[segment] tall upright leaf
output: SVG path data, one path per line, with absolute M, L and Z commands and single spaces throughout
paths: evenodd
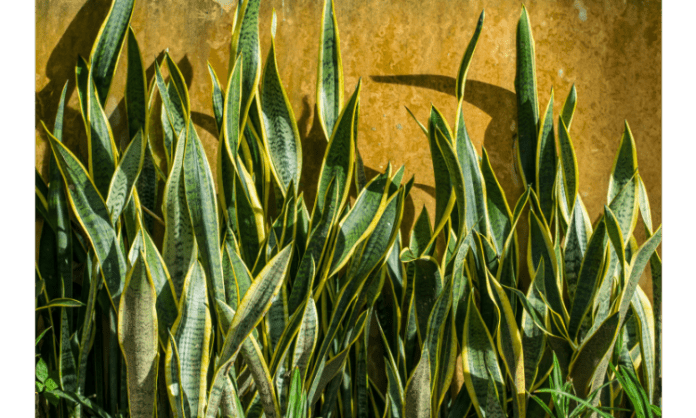
M 276 57 L 274 36 L 271 38 L 271 45 L 264 72 L 261 94 L 261 105 L 264 124 L 266 131 L 264 137 L 267 141 L 266 146 L 271 162 L 272 171 L 285 196 L 289 193 L 288 186 L 293 183 L 295 195 L 298 191 L 302 165 L 302 149 L 300 137 L 292 107 L 281 81 Z
M 156 292 L 149 272 L 144 261 L 144 255 L 141 251 L 128 275 L 119 307 L 118 330 L 119 343 L 124 356 L 127 372 L 128 403 L 131 416 L 154 416 L 155 409 L 157 370 L 159 361 L 158 344 L 158 325 L 156 307 Z
M 465 86 L 466 78 L 480 34 L 482 30 L 485 15 L 485 11 L 482 11 L 481 13 L 475 30 L 463 56 L 458 73 L 456 83 L 456 94 L 457 100 L 461 103 L 464 97 Z
M 259 82 L 261 73 L 261 56 L 259 38 L 259 10 L 260 0 L 245 0 L 240 7 L 241 15 L 241 23 L 235 30 L 231 44 L 230 64 L 241 55 L 243 57 L 242 86 L 240 121 L 239 126 L 243 127 L 252 104 L 252 100 Z
M 327 140 L 331 138 L 341 111 L 343 103 L 343 77 L 338 28 L 333 0 L 324 0 L 321 28 L 321 33 L 317 74 L 317 93 L 316 102 L 319 110 L 318 114 L 319 120 Z
M 105 21 L 100 28 L 97 38 L 90 55 L 90 68 L 97 91 L 99 99 L 101 105 L 104 106 L 111 84 L 114 72 L 117 65 L 122 47 L 124 42 L 126 31 L 128 27 L 132 16 L 135 0 L 114 0 Z
M 539 114 L 536 81 L 535 52 L 534 43 L 529 19 L 526 8 L 522 6 L 521 16 L 517 26 L 516 47 L 517 52 L 516 57 L 517 62 L 516 66 L 515 89 L 517 97 L 518 119 L 518 133 L 517 160 L 524 184 L 534 185 L 535 179 L 535 162 L 539 124 Z

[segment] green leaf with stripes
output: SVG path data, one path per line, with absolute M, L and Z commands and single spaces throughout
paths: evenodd
M 321 28 L 321 33 L 317 74 L 317 93 L 316 102 L 319 110 L 318 115 L 320 123 L 327 139 L 331 138 L 343 104 L 343 77 L 338 28 L 333 0 L 324 0 Z
M 478 156 L 466 128 L 461 103 L 459 106 L 456 133 L 456 152 L 464 183 L 465 201 L 461 203 L 458 195 L 457 200 L 457 207 L 460 212 L 465 212 L 465 218 L 459 218 L 461 225 L 462 219 L 466 220 L 466 232 L 473 229 L 486 236 L 490 236 L 489 220 L 487 206 L 487 181 L 485 181 L 482 167 L 483 163 L 480 165 Z M 489 164 L 489 175 L 497 187 L 497 181 Z M 499 199 L 499 195 L 495 195 L 496 191 L 494 191 L 495 198 Z M 459 208 L 465 205 L 465 211 Z
M 226 93 L 224 100 L 222 123 L 222 130 L 225 147 L 229 155 L 230 161 L 234 161 L 237 154 L 241 137 L 241 127 L 240 123 L 241 119 L 242 97 L 242 88 L 244 60 L 241 54 L 236 60 L 233 68 L 228 79 Z
M 512 220 L 512 215 L 504 192 L 493 170 L 488 154 L 484 147 L 481 163 L 481 173 L 485 182 L 487 216 L 490 227 L 493 244 L 495 243 L 497 252 L 501 253 L 506 240 L 511 232 Z
M 515 90 L 517 98 L 518 120 L 518 132 L 517 161 L 524 184 L 534 184 L 535 178 L 535 158 L 537 154 L 537 147 L 539 127 L 539 114 L 536 81 L 535 50 L 531 27 L 526 8 L 522 6 L 521 16 L 517 26 L 516 45 L 516 65 Z
M 486 410 L 488 400 L 489 380 L 494 384 L 498 394 L 504 393 L 505 387 L 493 341 L 474 302 L 474 295 L 472 291 L 469 296 L 462 343 L 462 361 L 465 384 L 471 398 L 473 406 L 479 416 L 483 418 L 487 417 Z
M 557 161 L 553 123 L 553 101 L 554 93 L 552 88 L 547 109 L 540 123 L 539 133 L 536 148 L 536 162 L 535 169 L 536 189 L 542 211 L 545 219 L 550 223 L 552 214 L 554 210 L 554 184 L 556 176 Z
M 413 373 L 407 382 L 404 392 L 403 409 L 402 416 L 406 418 L 431 418 L 431 397 L 430 390 L 432 378 L 430 371 L 430 365 L 429 352 L 424 350 L 419 362 Z
M 437 144 L 436 128 L 439 128 L 449 142 L 452 143 L 452 138 L 451 131 L 444 118 L 438 110 L 432 105 L 431 110 L 428 128 L 429 135 L 428 136 L 434 173 L 435 185 L 435 197 L 436 203 L 435 224 L 432 241 L 435 239 L 444 226 L 452 210 L 456 199 L 453 190 L 453 186 L 445 160 Z
M 607 228 L 604 220 L 602 219 L 594 231 L 590 239 L 578 273 L 577 285 L 572 305 L 568 327 L 570 337 L 576 340 L 581 325 L 585 317 L 591 310 L 595 296 L 599 288 L 600 281 L 603 276 L 604 270 L 602 267 L 605 256 L 607 239 Z
M 639 286 L 635 292 L 631 302 L 631 307 L 635 318 L 638 318 L 639 326 L 641 361 L 646 390 L 650 403 L 654 403 L 655 384 L 656 380 L 655 377 L 656 370 L 655 363 L 656 354 L 655 345 L 655 334 L 653 310 L 650 301 L 644 291 Z
M 102 106 L 106 103 L 106 99 L 111 85 L 113 76 L 125 38 L 126 33 L 132 16 L 135 0 L 114 0 L 107 16 L 99 31 L 97 38 L 90 55 L 90 67 L 97 90 L 100 102 Z
M 77 300 L 70 298 L 57 298 L 50 301 L 46 304 L 36 308 L 35 311 L 46 309 L 55 308 L 77 308 L 85 305 L 83 303 Z
M 88 138 L 88 159 L 89 173 L 102 197 L 107 195 L 110 182 L 115 169 L 118 157 L 118 153 L 111 128 L 106 114 L 97 96 L 97 89 L 94 80 L 94 67 L 90 67 L 87 86 L 87 120 L 89 121 Z
M 132 416 L 153 416 L 155 411 L 158 366 L 159 362 L 158 343 L 158 325 L 156 307 L 156 294 L 153 282 L 144 260 L 145 256 L 140 252 L 127 277 L 119 307 L 118 316 L 118 332 L 119 342 L 125 361 L 127 372 L 127 382 L 129 411 Z
M 231 44 L 232 48 L 230 59 L 231 60 L 243 55 L 243 75 L 241 87 L 242 94 L 241 97 L 240 128 L 244 126 L 254 95 L 259 83 L 261 72 L 261 58 L 259 34 L 259 8 L 260 0 L 245 0 L 240 9 L 241 15 L 241 22 L 235 30 Z
M 54 156 L 59 165 L 60 169 L 68 194 L 71 207 L 95 251 L 112 303 L 116 304 L 121 293 L 127 272 L 125 258 L 118 243 L 116 234 L 110 222 L 106 205 L 84 167 L 69 150 L 46 130 Z
M 612 169 L 612 174 L 609 181 L 609 187 L 607 197 L 607 202 L 612 202 L 625 186 L 633 178 L 638 166 L 637 155 L 635 141 L 628 125 L 628 121 L 625 121 L 624 131 L 614 161 Z
M 464 97 L 465 86 L 466 78 L 480 34 L 482 30 L 485 15 L 485 11 L 482 11 L 481 13 L 475 30 L 463 56 L 457 76 L 456 85 L 456 94 L 457 100 L 461 103 Z
M 561 114 L 559 118 L 559 128 L 563 125 L 567 127 L 567 131 L 569 131 L 571 126 L 573 116 L 576 108 L 577 102 L 577 93 L 576 89 L 575 84 L 573 84 L 565 101 L 562 110 Z
M 355 142 L 354 138 L 355 132 L 354 126 L 357 122 L 357 111 L 361 85 L 359 80 L 356 88 L 348 103 L 339 116 L 336 126 L 325 152 L 319 177 L 314 209 L 312 213 L 312 220 L 317 219 L 324 210 L 324 203 L 329 184 L 334 177 L 339 195 L 339 208 L 343 207 L 347 199 L 351 184 L 350 180 L 353 175 L 355 155 Z
M 263 137 L 267 140 L 265 144 L 271 163 L 272 172 L 285 197 L 289 192 L 288 188 L 291 184 L 295 187 L 294 194 L 298 193 L 298 188 L 302 167 L 302 149 L 299 132 L 290 101 L 281 81 L 276 57 L 274 36 L 271 38 L 271 46 L 264 71 L 261 95 L 261 104 L 263 120 L 266 133 Z
M 263 405 L 265 416 L 269 418 L 280 417 L 280 409 L 274 386 L 271 381 L 271 376 L 267 365 L 260 347 L 253 335 L 249 335 L 243 342 L 241 346 L 241 352 L 246 364 L 250 370 Z
M 208 308 L 205 274 L 200 262 L 195 261 L 191 266 L 186 277 L 179 306 L 180 313 L 171 330 L 173 337 L 166 350 L 165 373 L 170 401 L 173 405 L 183 401 L 185 410 L 188 406 L 192 416 L 202 416 L 206 401 L 206 380 L 209 364 L 209 350 L 212 326 L 210 312 Z M 178 372 L 180 368 L 180 376 L 177 380 Z M 174 346 L 179 356 L 175 355 Z M 176 381 L 180 379 L 180 385 Z
M 513 396 L 513 410 L 515 418 L 524 418 L 526 411 L 526 395 L 525 368 L 521 333 L 518 327 L 512 307 L 506 293 L 494 277 L 487 270 L 487 283 L 488 291 L 498 312 L 498 323 L 496 337 L 497 347 L 513 385 L 511 389 L 515 392 Z
M 177 295 L 181 297 L 184 281 L 195 252 L 194 247 L 195 237 L 187 205 L 183 165 L 187 134 L 183 130 L 176 147 L 171 169 L 165 185 L 162 208 L 165 229 L 162 247 L 162 255 L 172 280 Z
M 554 251 L 550 236 L 550 232 L 542 220 L 540 220 L 536 213 L 532 210 L 529 217 L 529 229 L 530 233 L 529 238 L 530 245 L 528 245 L 528 265 L 531 271 L 532 266 L 538 266 L 541 259 L 544 259 L 544 279 L 539 283 L 542 294 L 549 304 L 551 309 L 561 316 L 564 321 L 568 319 L 568 314 L 560 293 L 558 268 Z M 534 273 L 530 271 L 530 275 Z
M 125 101 L 128 120 L 128 125 L 129 139 L 134 138 L 141 128 L 145 132 L 146 117 L 148 108 L 147 97 L 148 89 L 146 75 L 139 46 L 134 33 L 132 27 L 128 27 L 128 51 L 127 74 L 125 96 Z
M 569 366 L 569 375 L 572 379 L 575 390 L 579 397 L 583 398 L 587 398 L 589 386 L 596 371 L 600 364 L 612 347 L 619 329 L 619 312 L 613 312 L 598 328 L 594 333 L 588 336 L 577 350 Z
M 219 232 L 220 224 L 218 219 L 216 194 L 213 177 L 201 142 L 191 121 L 189 123 L 185 152 L 183 164 L 184 186 L 187 206 L 199 250 L 199 257 L 205 271 L 208 281 L 208 285 L 214 299 L 225 300 L 225 291 L 223 277 Z
M 582 200 L 578 195 L 570 215 L 570 219 L 563 248 L 565 271 L 565 278 L 571 303 L 574 300 L 582 261 L 584 259 L 592 231 L 592 227 Z
M 211 78 L 212 90 L 212 106 L 215 119 L 218 136 L 222 134 L 223 130 L 223 126 L 224 104 L 226 95 L 221 85 L 217 75 L 209 61 L 208 64 L 208 70 Z
M 135 185 L 142 169 L 145 156 L 146 146 L 146 140 L 143 136 L 142 131 L 139 131 L 128 146 L 112 177 L 108 192 L 106 203 L 110 218 L 111 224 L 115 226 L 126 204 L 130 199 L 134 190 Z

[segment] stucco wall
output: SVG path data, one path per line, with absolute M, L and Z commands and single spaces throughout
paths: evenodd
M 405 219 L 412 222 L 424 204 L 434 214 L 434 182 L 427 140 L 403 106 L 407 106 L 425 124 L 432 102 L 454 126 L 456 105 L 454 86 L 459 63 L 483 8 L 487 12 L 484 27 L 468 76 L 464 108 L 467 127 L 477 149 L 485 145 L 511 206 L 523 190 L 514 164 L 513 141 L 517 107 L 514 94 L 516 26 L 521 10 L 519 1 L 448 0 L 418 1 L 335 0 L 340 36 L 347 98 L 361 76 L 364 84 L 361 95 L 359 147 L 370 176 L 386 167 L 387 160 L 398 166 L 406 164 L 406 177 L 416 174 L 416 184 L 407 203 Z M 580 192 L 594 221 L 605 203 L 609 174 L 626 119 L 636 139 L 640 172 L 651 198 L 653 223 L 661 224 L 661 2 L 650 0 L 523 1 L 529 12 L 535 42 L 540 109 L 546 108 L 552 86 L 555 91 L 555 120 L 573 82 L 578 90 L 578 104 L 571 131 L 579 162 Z M 137 0 L 132 23 L 151 80 L 154 60 L 167 47 L 189 83 L 193 117 L 214 168 L 217 142 L 211 104 L 211 87 L 206 61 L 210 62 L 220 76 L 226 74 L 235 0 Z M 77 54 L 88 57 L 95 35 L 110 6 L 109 0 L 36 0 L 36 163 L 46 175 L 47 145 L 39 127 L 42 119 L 51 128 L 63 83 L 70 79 L 70 100 L 66 111 L 65 134 L 67 145 L 86 156 L 86 141 L 74 85 L 74 70 Z M 278 16 L 277 43 L 278 65 L 304 140 L 304 186 L 313 181 L 325 148 L 314 113 L 317 53 L 322 0 L 264 0 L 261 7 L 262 58 L 269 50 L 271 11 L 275 7 Z M 125 132 L 124 90 L 126 66 L 123 56 L 106 107 L 117 137 Z M 313 191 L 308 189 L 309 202 L 313 201 Z

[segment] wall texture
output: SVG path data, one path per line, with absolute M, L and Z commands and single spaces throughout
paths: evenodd
M 453 127 L 456 118 L 455 79 L 459 64 L 482 9 L 486 11 L 484 27 L 468 76 L 464 107 L 467 127 L 476 147 L 485 146 L 511 206 L 523 190 L 514 162 L 513 138 L 516 132 L 515 69 L 515 32 L 521 9 L 520 2 L 496 0 L 453 0 L 384 2 L 373 0 L 335 0 L 342 52 L 346 99 L 362 76 L 359 145 L 369 176 L 386 168 L 387 160 L 398 166 L 406 164 L 406 177 L 416 174 L 416 183 L 404 214 L 408 222 L 418 215 L 423 205 L 434 214 L 434 182 L 427 140 L 403 106 L 407 107 L 425 124 L 431 103 L 440 109 Z M 605 203 L 609 174 L 623 129 L 623 121 L 627 119 L 636 140 L 640 171 L 652 203 L 653 223 L 661 224 L 661 1 L 649 0 L 523 0 L 529 12 L 535 43 L 540 109 L 544 109 L 554 88 L 555 119 L 573 83 L 578 90 L 578 104 L 571 131 L 579 162 L 581 195 L 594 221 Z M 222 79 L 226 75 L 235 0 L 137 0 L 132 23 L 148 72 L 148 80 L 152 80 L 154 61 L 167 47 L 189 83 L 194 121 L 203 140 L 211 165 L 216 165 L 217 140 L 211 102 L 211 86 L 206 63 L 210 62 Z M 36 0 L 36 165 L 46 175 L 47 144 L 40 128 L 41 119 L 51 128 L 63 84 L 70 80 L 64 136 L 69 147 L 86 157 L 86 141 L 74 85 L 77 54 L 88 57 L 96 34 L 110 7 L 110 0 Z M 269 52 L 272 8 L 276 9 L 278 65 L 304 141 L 304 185 L 313 181 L 325 148 L 315 115 L 316 64 L 322 0 L 264 0 L 261 6 L 262 57 Z M 125 50 L 106 107 L 117 138 L 125 133 Z M 309 202 L 313 201 L 313 190 L 307 190 Z

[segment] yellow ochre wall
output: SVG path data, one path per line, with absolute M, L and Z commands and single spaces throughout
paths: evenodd
M 452 127 L 456 119 L 455 76 L 482 9 L 486 12 L 485 23 L 468 75 L 464 107 L 465 124 L 478 151 L 484 145 L 511 206 L 523 190 L 514 162 L 513 139 L 516 131 L 515 68 L 515 36 L 522 3 L 527 7 L 535 41 L 540 112 L 547 106 L 552 86 L 555 93 L 554 121 L 573 83 L 578 91 L 578 105 L 570 132 L 579 160 L 580 192 L 593 221 L 604 206 L 610 171 L 623 129 L 623 120 L 627 120 L 636 140 L 640 172 L 650 197 L 654 225 L 661 224 L 661 1 L 646 0 L 567 0 L 559 1 L 445 0 L 419 1 L 335 0 L 347 99 L 362 76 L 358 143 L 369 177 L 386 168 L 387 160 L 397 167 L 406 164 L 406 179 L 415 174 L 416 183 L 405 210 L 405 222 L 412 222 L 424 204 L 434 215 L 434 182 L 427 139 L 403 106 L 409 107 L 421 122 L 426 124 L 431 103 L 441 110 Z M 226 76 L 235 0 L 137 0 L 131 25 L 139 42 L 150 82 L 154 73 L 153 61 L 168 47 L 189 85 L 193 117 L 215 173 L 217 140 L 211 102 L 211 84 L 206 65 L 209 61 L 222 79 Z M 39 121 L 52 127 L 62 86 L 70 80 L 64 135 L 67 145 L 85 157 L 87 145 L 74 86 L 77 54 L 87 58 L 99 28 L 110 7 L 110 0 L 36 0 L 36 165 L 47 178 L 47 144 Z M 276 39 L 278 66 L 303 138 L 304 168 L 303 181 L 309 202 L 313 202 L 314 191 L 306 188 L 315 178 L 325 147 L 315 116 L 316 65 L 322 4 L 320 0 L 262 0 L 260 31 L 264 63 L 269 49 L 272 8 L 276 10 L 278 21 Z M 125 48 L 105 107 L 118 141 L 127 132 L 123 98 L 126 68 Z

